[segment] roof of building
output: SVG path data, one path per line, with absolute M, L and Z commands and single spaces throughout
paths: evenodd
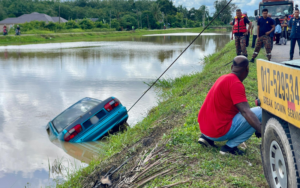
M 69 22 L 67 20 L 61 17 L 60 18 L 60 22 L 62 23 Z M 55 22 L 59 22 L 59 17 L 52 17 L 53 21 Z
M 100 19 L 98 18 L 87 18 L 94 22 L 95 22 Z
M 7 18 L 1 21 L 0 24 L 19 24 L 27 22 L 36 21 L 54 22 L 59 22 L 59 17 L 50 17 L 49 15 L 37 13 L 38 12 L 34 12 L 30 14 L 25 14 L 19 17 L 15 18 Z M 68 21 L 62 18 L 61 17 L 61 22 L 64 23 Z
M 12 24 L 17 23 L 17 18 L 7 18 L 3 20 L 0 22 L 0 24 Z

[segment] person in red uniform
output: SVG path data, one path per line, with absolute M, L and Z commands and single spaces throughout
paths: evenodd
M 247 18 L 249 21 L 249 23 L 247 27 L 248 34 L 246 36 L 246 47 L 250 46 L 249 45 L 249 41 L 251 28 L 249 27 L 252 27 L 252 23 L 249 19 L 247 15 L 247 13 L 245 10 L 243 13 L 243 16 Z
M 233 59 L 233 64 L 231 68 L 232 72 L 230 74 L 224 75 L 218 78 L 208 93 L 198 115 L 198 122 L 202 133 L 198 141 L 201 144 L 208 147 L 216 147 L 214 141 L 227 141 L 226 145 L 222 146 L 220 153 L 225 154 L 229 153 L 233 154 L 244 155 L 243 151 L 238 149 L 237 146 L 249 139 L 255 132 L 258 137 L 260 137 L 261 129 L 261 124 L 262 110 L 260 107 L 250 108 L 246 97 L 245 88 L 242 82 L 243 82 L 248 75 L 249 71 L 249 62 L 247 58 L 243 56 L 238 56 Z
M 247 57 L 248 56 L 246 47 L 247 41 L 247 35 L 249 35 L 249 32 L 247 28 L 247 24 L 249 25 L 248 28 L 251 28 L 251 23 L 248 19 L 247 17 L 243 16 L 241 11 L 242 10 L 238 9 L 236 11 L 236 16 L 233 21 L 232 24 L 233 24 L 232 35 L 231 39 L 233 40 L 233 34 L 235 35 L 235 39 L 236 51 L 237 55 L 243 55 Z

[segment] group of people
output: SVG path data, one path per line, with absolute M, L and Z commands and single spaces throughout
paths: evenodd
M 242 55 L 248 58 L 247 49 L 249 45 L 249 39 L 250 35 L 253 35 L 252 44 L 252 48 L 255 48 L 252 58 L 250 62 L 254 63 L 255 59 L 259 53 L 261 48 L 265 47 L 268 59 L 271 60 L 271 52 L 273 48 L 273 39 L 275 35 L 276 42 L 275 45 L 286 45 L 287 40 L 288 36 L 288 28 L 291 28 L 291 33 L 290 37 L 291 41 L 290 56 L 290 60 L 293 60 L 294 52 L 295 45 L 297 41 L 300 48 L 300 32 L 298 35 L 298 28 L 300 28 L 299 11 L 298 9 L 295 10 L 294 17 L 289 22 L 287 14 L 282 22 L 282 24 L 278 18 L 274 20 L 272 19 L 272 15 L 268 13 L 268 9 L 262 9 L 262 17 L 256 17 L 254 21 L 252 22 L 248 19 L 247 12 L 242 13 L 240 9 L 236 9 L 236 16 L 230 24 L 233 25 L 232 33 L 231 37 L 233 41 L 233 35 L 235 36 L 235 40 L 236 50 L 237 55 Z
M 15 31 L 16 33 L 16 35 L 20 35 L 21 34 L 20 30 L 20 26 L 18 24 L 17 27 Z M 7 27 L 5 25 L 3 28 L 3 35 L 7 35 L 8 33 Z
M 267 56 L 270 61 L 274 34 L 279 45 L 278 38 L 287 36 L 288 27 L 292 29 L 291 34 L 291 52 L 290 50 L 291 59 L 293 59 L 294 49 L 296 41 L 300 44 L 300 25 L 299 10 L 295 9 L 294 17 L 289 20 L 287 16 L 281 24 L 276 18 L 275 22 L 268 13 L 267 9 L 262 10 L 263 16 L 256 19 L 252 24 L 249 20 L 246 13 L 243 14 L 239 8 L 236 12 L 236 16 L 231 24 L 233 25 L 232 35 L 235 34 L 236 51 L 237 55 L 233 60 L 230 74 L 224 75 L 218 78 L 208 93 L 200 110 L 198 116 L 198 121 L 201 131 L 201 135 L 198 142 L 205 147 L 213 147 L 217 148 L 214 141 L 228 141 L 221 147 L 220 152 L 222 154 L 244 155 L 244 151 L 240 150 L 238 146 L 248 140 L 255 132 L 256 137 L 261 137 L 262 117 L 262 110 L 260 107 L 250 108 L 246 95 L 245 88 L 242 82 L 247 78 L 249 71 L 249 61 L 246 47 L 249 45 L 249 33 L 253 35 L 253 39 L 252 46 L 255 50 L 250 63 L 254 61 L 263 45 L 267 52 Z

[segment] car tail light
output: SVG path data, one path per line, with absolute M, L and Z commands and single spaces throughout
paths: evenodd
M 75 126 L 67 132 L 64 136 L 64 140 L 67 142 L 71 140 L 72 139 L 82 131 L 82 128 L 80 124 L 79 124 Z
M 109 112 L 115 108 L 115 107 L 119 106 L 120 102 L 119 100 L 115 98 L 115 99 L 112 100 L 105 105 L 104 108 Z

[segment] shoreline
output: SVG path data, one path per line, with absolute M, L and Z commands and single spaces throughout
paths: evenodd
M 70 42 L 89 41 L 100 41 L 107 40 L 120 37 L 135 37 L 139 36 L 156 34 L 175 33 L 182 33 L 186 32 L 195 33 L 200 33 L 204 29 L 200 27 L 198 28 L 175 29 L 157 30 L 135 30 L 135 32 L 129 31 L 118 31 L 100 32 L 96 32 L 64 33 L 39 34 L 26 34 L 18 36 L 11 35 L 5 36 L 0 37 L 0 46 L 14 45 L 18 45 L 44 43 Z M 225 31 L 227 30 L 208 29 L 204 32 L 216 32 Z
M 183 76 L 172 80 L 161 80 L 156 87 L 160 91 L 159 98 L 161 99 L 157 106 L 150 110 L 147 116 L 133 127 L 122 133 L 111 135 L 106 138 L 106 145 L 102 149 L 106 152 L 90 163 L 89 166 L 75 173 L 66 182 L 56 187 L 83 187 L 90 188 L 99 180 L 100 176 L 105 174 L 112 166 L 118 166 L 128 158 L 134 156 L 132 161 L 126 165 L 112 177 L 113 183 L 119 181 L 119 174 L 126 175 L 129 171 L 135 167 L 137 161 L 145 156 L 149 155 L 151 150 L 157 146 L 167 152 L 167 156 L 161 155 L 158 157 L 164 161 L 175 159 L 170 163 L 163 163 L 152 171 L 144 173 L 150 177 L 155 171 L 165 169 L 171 169 L 170 173 L 158 176 L 149 181 L 144 184 L 148 187 L 158 187 L 186 181 L 186 186 L 195 187 L 209 187 L 213 185 L 215 187 L 268 187 L 263 172 L 260 153 L 260 146 L 261 140 L 253 136 L 247 143 L 246 156 L 224 156 L 220 155 L 218 149 L 209 149 L 201 147 L 197 142 L 200 132 L 197 117 L 200 108 L 210 88 L 219 76 L 230 73 L 230 66 L 219 68 L 231 61 L 236 56 L 234 41 L 231 41 L 223 47 L 223 49 L 205 58 L 203 72 Z M 257 91 L 256 64 L 251 63 L 249 76 L 244 83 L 246 90 L 247 98 L 251 107 L 255 106 L 254 100 L 257 95 Z M 265 54 L 261 52 L 257 58 L 266 59 Z M 139 179 L 139 182 L 132 182 L 137 186 L 144 179 Z M 253 49 L 247 48 L 249 54 L 253 54 Z M 216 144 L 221 147 L 225 142 L 220 142 Z

